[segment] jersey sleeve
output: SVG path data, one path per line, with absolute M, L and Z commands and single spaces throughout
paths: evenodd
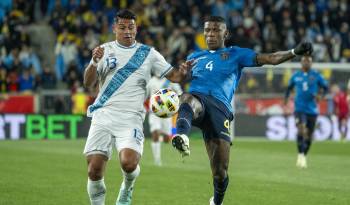
M 239 63 L 242 68 L 245 67 L 251 67 L 256 66 L 256 55 L 257 55 L 255 51 L 251 49 L 247 48 L 238 48 L 240 49 L 236 52 L 239 52 Z
M 169 64 L 161 54 L 153 48 L 152 48 L 150 52 L 150 53 L 152 60 L 152 73 L 158 77 L 162 78 L 167 74 L 173 69 L 173 66 Z

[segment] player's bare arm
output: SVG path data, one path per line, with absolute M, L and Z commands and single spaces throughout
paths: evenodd
M 98 63 L 103 56 L 104 54 L 104 48 L 100 47 L 96 47 L 92 52 L 92 60 L 85 70 L 84 75 L 84 86 L 87 88 L 93 87 L 95 84 L 97 80 L 97 67 Z
M 256 63 L 259 65 L 269 64 L 276 65 L 284 62 L 293 58 L 297 55 L 300 55 L 311 54 L 313 50 L 312 45 L 312 44 L 308 42 L 305 42 L 301 43 L 293 49 L 288 51 L 280 51 L 272 53 L 266 54 L 258 54 L 256 58 Z
M 189 79 L 190 73 L 191 70 L 194 64 L 193 65 L 193 61 L 188 61 L 181 64 L 180 64 L 179 68 L 173 68 L 165 77 L 169 80 L 175 83 L 180 83 L 184 82 Z

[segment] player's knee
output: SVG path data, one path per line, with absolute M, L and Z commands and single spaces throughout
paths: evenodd
M 192 95 L 187 93 L 183 93 L 180 97 L 180 102 L 183 103 L 190 103 L 192 98 L 194 97 Z
M 305 127 L 301 125 L 299 126 L 298 127 L 298 135 L 305 137 L 306 137 L 307 133 L 307 131 Z
M 90 164 L 88 167 L 88 176 L 91 180 L 96 181 L 102 179 L 103 175 L 103 167 L 99 166 L 98 166 L 95 164 Z
M 121 168 L 122 168 L 124 172 L 130 173 L 134 171 L 137 167 L 138 163 L 135 161 L 128 159 L 122 159 L 120 163 L 121 163 Z
M 180 100 L 181 104 L 188 104 L 194 114 L 194 118 L 197 118 L 199 114 L 202 110 L 202 105 L 193 95 L 186 93 L 185 93 L 181 95 Z
M 227 176 L 227 175 L 226 171 L 222 171 L 215 173 L 213 177 L 215 179 L 213 180 L 220 181 L 224 181 Z
M 214 170 L 213 175 L 214 180 L 221 181 L 223 181 L 227 176 L 227 165 L 225 169 L 225 166 L 221 166 L 223 167 Z

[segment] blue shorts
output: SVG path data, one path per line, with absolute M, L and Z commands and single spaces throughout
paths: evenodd
M 211 96 L 197 93 L 190 93 L 195 97 L 201 102 L 203 110 L 199 115 L 199 117 L 192 122 L 194 126 L 199 127 L 202 131 L 204 140 L 207 140 L 215 138 L 221 138 L 231 143 L 230 123 L 233 119 L 233 115 L 225 105 L 219 100 Z
M 307 128 L 310 133 L 313 133 L 315 128 L 317 117 L 317 115 L 308 114 L 300 112 L 295 112 L 295 116 L 296 124 L 305 124 Z

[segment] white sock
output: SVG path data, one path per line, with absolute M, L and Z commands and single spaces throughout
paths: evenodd
M 137 177 L 139 176 L 140 172 L 140 167 L 138 164 L 137 167 L 133 172 L 129 173 L 127 173 L 123 170 L 122 170 L 124 178 L 123 182 L 122 184 L 123 188 L 128 190 L 129 189 L 133 186 L 135 182 Z
M 103 177 L 102 179 L 97 181 L 93 181 L 88 178 L 87 189 L 91 204 L 92 205 L 104 205 L 105 203 L 106 188 Z
M 152 151 L 155 163 L 158 164 L 162 163 L 161 162 L 161 144 L 158 140 L 158 142 L 153 142 L 151 143 Z

